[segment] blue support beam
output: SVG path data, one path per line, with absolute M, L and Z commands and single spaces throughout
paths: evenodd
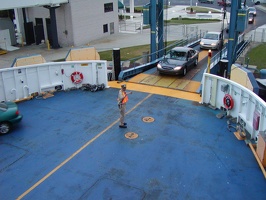
M 165 0 L 158 0 L 158 58 L 163 57 L 164 53 L 164 18 L 163 20 L 164 16 L 164 8 L 163 1 Z
M 227 46 L 228 50 L 227 56 L 228 62 L 228 70 L 227 77 L 230 78 L 231 69 L 231 65 L 236 61 L 236 52 L 237 44 L 239 33 L 237 29 L 238 11 L 241 7 L 241 0 L 233 0 L 235 1 L 231 1 L 231 5 L 230 20 L 229 30 L 228 47 Z
M 150 23 L 151 39 L 150 37 L 151 42 L 150 46 L 151 52 L 151 61 L 154 61 L 156 58 L 157 45 L 156 44 L 156 26 L 157 22 L 156 13 L 156 0 L 150 0 Z

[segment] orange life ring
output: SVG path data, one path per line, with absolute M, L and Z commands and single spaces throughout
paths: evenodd
M 73 83 L 78 84 L 82 82 L 83 80 L 83 74 L 80 72 L 75 71 L 75 73 L 74 71 L 71 75 L 71 79 Z
M 223 99 L 223 102 L 226 109 L 231 110 L 234 106 L 234 101 L 231 95 L 227 94 L 226 94 Z

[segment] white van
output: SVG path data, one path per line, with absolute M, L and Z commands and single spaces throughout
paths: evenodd
M 221 32 L 207 32 L 201 40 L 200 43 L 200 48 L 203 49 L 215 49 L 219 50 L 223 41 L 222 35 Z

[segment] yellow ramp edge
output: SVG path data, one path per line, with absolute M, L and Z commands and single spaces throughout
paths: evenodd
M 144 92 L 147 93 L 161 95 L 177 98 L 193 101 L 200 102 L 201 100 L 200 94 L 189 92 L 182 91 L 168 88 L 158 87 L 142 84 L 133 83 L 129 82 L 122 82 L 113 81 L 109 81 L 108 83 L 109 87 L 116 88 L 121 88 L 121 84 L 125 84 L 126 83 L 127 87 L 127 90 L 132 91 Z
M 200 86 L 200 82 L 195 81 L 191 81 L 186 85 L 187 86 L 183 89 L 190 92 L 196 92 L 197 90 Z

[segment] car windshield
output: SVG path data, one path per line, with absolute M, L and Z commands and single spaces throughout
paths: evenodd
M 7 105 L 4 103 L 0 103 L 0 110 L 2 111 L 6 111 L 7 109 Z
M 178 51 L 170 51 L 166 56 L 166 58 L 174 59 L 178 60 L 182 60 L 182 61 L 186 60 L 186 52 Z
M 205 39 L 218 40 L 218 35 L 216 34 L 212 34 L 208 33 L 204 36 L 204 40 Z

